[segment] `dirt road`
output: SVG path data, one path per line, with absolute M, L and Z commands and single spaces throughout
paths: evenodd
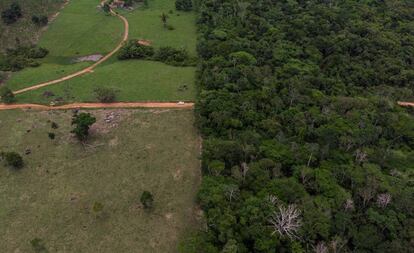
M 414 107 L 414 102 L 399 102 L 397 103 L 401 106 L 405 106 Z
M 93 72 L 93 68 L 94 69 L 99 65 L 107 60 L 117 52 L 119 51 L 119 50 L 128 39 L 129 35 L 129 24 L 126 18 L 122 16 L 115 12 L 111 9 L 110 11 L 112 15 L 116 16 L 122 20 L 124 24 L 124 35 L 122 41 L 118 44 L 116 48 L 106 55 L 101 59 L 92 65 L 84 69 L 72 74 L 57 79 L 42 83 L 38 84 L 19 90 L 13 92 L 14 94 L 18 94 L 26 92 L 31 90 L 35 90 L 40 88 L 58 83 L 89 73 Z
M 160 108 L 183 109 L 191 109 L 194 107 L 194 103 L 186 103 L 182 104 L 170 102 L 160 102 L 162 103 L 156 102 L 119 102 L 115 103 L 76 103 L 58 106 L 49 106 L 37 104 L 0 104 L 0 110 L 26 109 L 41 110 L 58 110 L 81 109 L 92 109 L 115 108 Z

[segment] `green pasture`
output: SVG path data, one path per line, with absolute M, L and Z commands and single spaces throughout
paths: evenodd
M 177 253 L 177 243 L 188 233 L 198 227 L 200 215 L 195 205 L 195 197 L 200 179 L 199 160 L 199 142 L 196 130 L 193 126 L 193 111 L 155 110 L 91 110 L 90 113 L 97 117 L 97 122 L 92 126 L 90 140 L 82 146 L 70 133 L 71 111 L 40 112 L 4 111 L 0 112 L 0 150 L 17 152 L 23 155 L 25 165 L 20 171 L 7 167 L 0 161 L 0 243 L 1 252 L 35 252 L 30 243 L 35 238 L 41 239 L 48 252 L 69 252 L 102 253 L 124 252 L 143 253 L 154 252 Z M 145 190 L 152 192 L 154 196 L 154 208 L 149 211 L 144 209 L 140 203 L 140 195 Z M 97 213 L 92 209 L 96 202 L 103 204 L 103 210 Z M 57 137 L 52 141 L 48 136 L 49 131 L 55 133 Z M 111 122 L 104 121 L 109 115 L 114 115 Z M 55 130 L 50 126 L 55 121 L 59 127 Z

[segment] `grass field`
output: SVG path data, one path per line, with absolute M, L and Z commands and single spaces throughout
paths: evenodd
M 32 153 L 24 155 L 25 167 L 17 171 L 0 164 L 0 232 L 1 236 L 0 247 L 2 252 L 33 252 L 29 241 L 39 237 L 45 244 L 49 252 L 126 252 L 177 252 L 177 243 L 188 232 L 198 226 L 197 209 L 194 204 L 194 196 L 198 186 L 200 174 L 198 157 L 199 145 L 197 134 L 193 126 L 193 111 L 153 110 L 96 110 L 91 112 L 99 119 L 91 130 L 91 139 L 85 147 L 81 145 L 69 134 L 71 113 L 62 111 L 42 112 L 0 111 L 0 146 L 2 150 L 13 150 L 23 154 L 28 148 Z M 145 211 L 139 203 L 139 197 L 143 190 L 149 190 L 154 194 L 155 206 L 152 212 Z M 104 206 L 102 213 L 98 216 L 92 212 L 92 207 L 95 202 L 101 202 Z M 115 119 L 110 123 L 105 123 L 104 117 L 114 111 Z M 56 132 L 56 139 L 51 141 L 48 137 L 48 132 Z M 57 130 L 51 129 L 51 120 L 59 125 Z
M 7 9 L 11 3 L 16 2 L 20 4 L 24 16 L 15 23 L 11 25 L 6 25 L 0 21 L 0 52 L 8 48 L 14 47 L 16 43 L 16 38 L 18 38 L 22 44 L 32 43 L 37 41 L 39 33 L 42 28 L 37 26 L 32 23 L 31 18 L 34 15 L 43 15 L 50 16 L 60 9 L 60 7 L 64 1 L 62 0 L 0 0 L 0 10 Z
M 18 102 L 25 102 L 48 103 L 56 98 L 63 99 L 63 102 L 84 101 L 96 101 L 92 90 L 98 86 L 113 87 L 118 89 L 118 101 L 167 101 L 194 100 L 195 93 L 194 88 L 195 68 L 191 67 L 182 68 L 170 66 L 162 63 L 136 60 L 126 61 L 119 61 L 114 57 L 109 61 L 99 66 L 95 69 L 94 73 L 75 78 L 65 82 L 26 93 L 18 96 Z M 76 56 L 108 52 L 121 36 L 120 27 L 123 23 L 114 17 L 105 16 L 96 9 L 96 1 L 76 0 L 70 2 L 47 32 L 42 37 L 40 45 L 52 50 L 51 53 L 39 68 L 29 68 L 14 74 L 7 84 L 13 91 L 72 73 L 86 66 L 91 63 L 80 63 L 74 64 L 69 60 Z M 149 39 L 155 47 L 164 46 L 172 46 L 178 48 L 186 48 L 191 54 L 195 55 L 196 36 L 195 23 L 195 13 L 175 12 L 174 1 L 168 0 L 149 0 L 149 7 L 139 6 L 133 11 L 119 10 L 130 22 L 130 39 Z M 168 23 L 174 26 L 175 30 L 170 31 L 163 27 L 160 16 L 163 12 L 169 15 Z M 46 91 L 54 92 L 55 97 L 45 97 L 41 95 Z M 180 89 L 184 84 L 187 88 L 184 92 Z M 88 25 L 79 29 L 84 22 Z M 73 25 L 72 20 L 84 20 L 76 21 Z

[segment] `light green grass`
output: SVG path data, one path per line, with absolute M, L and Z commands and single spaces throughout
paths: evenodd
M 6 167 L 0 161 L 0 244 L 1 252 L 33 252 L 29 241 L 37 237 L 44 241 L 49 252 L 124 253 L 177 252 L 177 242 L 190 230 L 197 228 L 194 199 L 200 179 L 199 162 L 197 158 L 199 153 L 198 137 L 193 126 L 193 112 L 189 111 L 116 110 L 117 120 L 109 124 L 104 122 L 104 118 L 111 110 L 95 110 L 90 112 L 99 118 L 91 130 L 91 139 L 85 147 L 81 145 L 69 135 L 71 113 L 62 111 L 46 112 L 36 112 L 6 111 L 0 112 L 0 146 L 2 150 L 13 150 L 23 154 L 26 149 L 31 149 L 31 154 L 24 155 L 25 167 L 18 171 Z M 149 190 L 154 194 L 155 206 L 152 212 L 145 212 L 138 201 L 143 190 Z M 104 204 L 103 213 L 97 218 L 91 208 L 96 201 Z M 56 140 L 50 140 L 47 136 L 48 132 L 56 132 Z M 57 122 L 59 126 L 57 130 L 50 129 L 51 121 Z
M 85 102 L 96 101 L 93 91 L 96 87 L 112 87 L 118 90 L 117 101 L 169 101 L 194 100 L 195 94 L 194 88 L 195 68 L 191 67 L 176 67 L 157 62 L 136 60 L 119 61 L 114 57 L 108 61 L 97 67 L 93 73 L 40 89 L 22 94 L 17 96 L 19 102 L 33 102 L 46 104 L 57 98 L 63 102 Z M 89 12 L 100 17 L 93 20 L 88 20 L 88 24 L 96 22 L 101 18 L 106 22 L 112 22 L 115 17 L 107 17 L 95 9 L 96 5 L 84 0 L 77 0 L 63 10 L 61 15 L 42 38 L 40 45 L 54 48 L 49 56 L 44 61 L 43 65 L 38 68 L 29 68 L 15 74 L 6 84 L 14 91 L 34 84 L 58 78 L 85 67 L 88 63 L 71 64 L 69 57 L 79 51 L 81 55 L 86 55 L 86 52 L 95 53 L 103 51 L 92 51 L 95 44 L 97 49 L 106 50 L 105 45 L 97 46 L 107 38 L 96 37 L 101 39 L 97 40 L 90 36 L 85 36 L 89 29 L 77 28 L 81 25 L 76 22 L 74 26 L 70 25 L 70 20 L 74 20 L 79 12 Z M 191 12 L 175 12 L 174 1 L 168 0 L 149 0 L 149 7 L 139 6 L 133 11 L 119 10 L 128 20 L 130 24 L 130 39 L 143 39 L 150 40 L 154 47 L 171 46 L 178 48 L 186 48 L 191 54 L 195 56 L 196 39 L 195 14 Z M 64 37 L 65 28 L 71 34 L 75 34 L 74 38 L 79 44 L 70 42 L 65 44 L 61 41 L 60 34 Z M 175 30 L 170 31 L 163 27 L 160 16 L 163 12 L 169 15 L 168 23 L 174 26 Z M 101 26 L 102 22 L 98 22 L 96 29 L 106 28 L 116 34 L 117 26 Z M 56 95 L 52 97 L 43 97 L 44 91 L 50 91 Z M 113 34 L 102 37 L 119 38 L 120 36 Z M 185 84 L 188 90 L 181 91 L 178 89 Z M 67 45 L 61 47 L 52 44 Z M 119 20 L 115 20 L 118 24 L 122 24 Z M 173 14 L 168 12 L 173 9 Z
M 171 46 L 177 48 L 185 48 L 193 55 L 195 55 L 196 43 L 196 39 L 195 12 L 184 12 L 175 10 L 175 1 L 171 0 L 149 0 L 149 5 L 147 8 L 141 7 L 132 12 L 122 12 L 129 21 L 130 23 L 130 39 L 145 39 L 151 41 L 154 47 L 167 46 Z M 170 30 L 164 28 L 160 17 L 163 12 L 169 16 L 167 23 L 171 25 L 176 29 Z M 173 13 L 169 13 L 172 9 Z
M 117 90 L 116 101 L 185 101 L 192 100 L 195 95 L 194 85 L 195 73 L 195 68 L 191 67 L 178 67 L 170 66 L 159 62 L 130 60 L 128 61 L 111 61 L 96 69 L 93 73 L 69 80 L 63 83 L 46 87 L 36 90 L 18 95 L 17 98 L 19 102 L 48 103 L 57 99 L 62 102 L 67 103 L 80 101 L 89 102 L 95 102 L 97 101 L 94 89 L 98 87 L 110 87 Z M 47 91 L 51 92 L 55 95 L 48 98 L 43 95 Z M 178 89 L 184 85 L 188 86 L 187 90 L 181 91 Z

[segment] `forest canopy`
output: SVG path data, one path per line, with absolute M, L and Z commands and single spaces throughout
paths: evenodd
M 414 99 L 414 2 L 401 0 L 332 0 L 328 1 L 272 0 L 204 0 L 194 2 L 198 11 L 199 41 L 197 49 L 200 59 L 198 78 L 199 93 L 196 108 L 198 124 L 204 137 L 202 164 L 204 176 L 198 199 L 206 217 L 207 229 L 186 244 L 186 249 L 191 252 L 408 252 L 413 248 L 414 214 L 414 110 L 397 106 L 396 101 Z

